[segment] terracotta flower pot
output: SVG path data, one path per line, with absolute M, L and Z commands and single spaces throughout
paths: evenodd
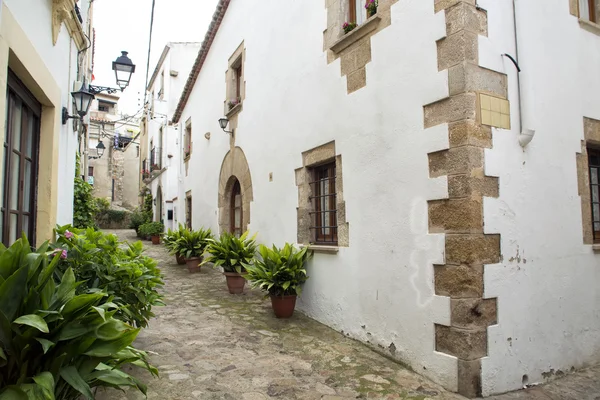
M 152 244 L 155 245 L 161 244 L 160 243 L 160 236 L 158 235 L 154 235 L 156 236 L 151 236 Z
M 241 274 L 235 273 L 224 272 L 223 274 L 225 275 L 228 288 L 230 294 L 242 294 L 243 292 L 246 280 Z
M 297 296 L 298 295 L 278 296 L 271 295 L 272 307 L 277 318 L 290 318 L 293 314 L 295 307 Z
M 178 265 L 182 265 L 186 264 L 186 261 L 184 256 L 179 254 L 176 254 L 176 260 Z
M 203 260 L 199 257 L 193 257 L 191 258 L 186 258 L 185 261 L 186 264 L 189 272 L 192 273 L 200 272 L 201 268 L 200 263 Z

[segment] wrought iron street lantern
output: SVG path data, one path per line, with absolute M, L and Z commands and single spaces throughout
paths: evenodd
M 112 64 L 112 68 L 115 72 L 116 80 L 117 84 L 122 91 L 129 85 L 132 75 L 135 71 L 136 66 L 132 62 L 128 55 L 128 51 L 122 51 L 122 55 L 115 60 Z
M 89 89 L 84 79 L 84 81 L 80 89 L 71 93 L 73 100 L 74 105 L 77 115 L 73 116 L 70 116 L 66 107 L 63 107 L 62 114 L 62 121 L 63 125 L 67 123 L 68 119 L 82 119 L 88 114 L 91 104 L 95 97 L 93 93 Z
M 98 156 L 98 158 L 101 158 L 104 153 L 105 149 L 105 145 L 104 145 L 102 140 L 99 140 L 99 142 L 96 147 Z
M 233 131 L 227 131 L 226 129 L 229 122 L 230 121 L 226 118 L 222 118 L 220 119 L 219 120 L 219 124 L 221 128 L 224 132 L 232 135 L 233 137 Z

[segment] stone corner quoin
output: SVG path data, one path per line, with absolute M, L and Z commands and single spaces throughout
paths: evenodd
M 497 299 L 483 299 L 485 264 L 500 262 L 500 234 L 483 234 L 483 197 L 499 197 L 498 178 L 484 175 L 484 150 L 492 146 L 492 127 L 482 125 L 477 119 L 478 91 L 485 91 L 507 99 L 507 80 L 505 75 L 478 66 L 478 37 L 487 35 L 487 13 L 477 8 L 475 0 L 434 0 L 435 12 L 445 12 L 447 35 L 437 42 L 438 66 L 439 71 L 448 71 L 449 96 L 424 106 L 424 128 L 448 123 L 449 149 L 428 154 L 431 178 L 446 176 L 448 180 L 448 198 L 429 201 L 429 233 L 445 233 L 445 264 L 434 267 L 435 291 L 437 295 L 450 297 L 451 315 L 450 326 L 435 325 L 435 350 L 457 357 L 457 387 L 460 394 L 470 398 L 482 395 L 481 358 L 488 356 L 488 339 L 487 328 L 497 322 Z

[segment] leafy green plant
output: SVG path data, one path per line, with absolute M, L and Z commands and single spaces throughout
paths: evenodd
M 98 212 L 104 212 L 109 210 L 110 208 L 110 202 L 105 198 L 95 198 L 94 200 L 96 204 L 96 208 Z
M 82 179 L 77 176 L 74 181 L 74 206 L 73 223 L 75 227 L 82 228 L 95 227 L 96 204 L 92 195 L 93 187 Z
M 136 210 L 131 214 L 130 219 L 130 223 L 129 227 L 136 230 L 136 234 L 137 232 L 139 237 L 140 236 L 140 232 L 139 230 L 142 225 L 145 224 L 150 221 L 147 214 L 140 210 Z
M 202 256 L 205 251 L 208 244 L 208 240 L 213 237 L 210 229 L 202 229 L 195 231 L 187 229 L 183 229 L 181 236 L 177 241 L 179 254 L 185 255 L 183 256 L 188 259 Z
M 130 346 L 140 331 L 113 317 L 119 308 L 106 293 L 100 290 L 83 294 L 76 294 L 79 284 L 72 268 L 58 271 L 59 262 L 67 255 L 64 251 L 50 252 L 48 243 L 44 243 L 37 252 L 31 252 L 28 240 L 24 237 L 8 248 L 0 247 L 0 399 L 53 399 L 76 400 L 82 395 L 87 399 L 94 399 L 93 388 L 102 387 L 133 387 L 146 394 L 146 386 L 120 369 L 127 364 L 144 368 L 155 375 L 159 372 L 148 364 L 146 354 Z
M 287 243 L 280 249 L 275 246 L 271 248 L 261 245 L 259 249 L 259 256 L 255 261 L 253 265 L 246 265 L 247 274 L 244 277 L 251 282 L 251 286 L 257 288 L 267 291 L 270 295 L 279 296 L 301 294 L 301 286 L 308 278 L 305 267 L 307 262 L 312 256 L 306 247 L 298 250 L 292 245 Z
M 173 255 L 184 255 L 184 251 L 181 248 L 179 240 L 183 235 L 183 234 L 186 229 L 182 224 L 179 224 L 178 229 L 174 230 L 169 229 L 163 236 L 163 242 L 165 246 L 169 251 Z
M 158 290 L 163 284 L 161 273 L 154 260 L 142 254 L 143 246 L 141 242 L 126 245 L 118 240 L 115 235 L 109 235 L 89 229 L 81 230 L 66 226 L 56 228 L 57 240 L 52 246 L 61 250 L 66 250 L 67 257 L 59 262 L 59 271 L 63 272 L 70 268 L 81 283 L 77 288 L 77 292 L 82 294 L 91 293 L 101 290 L 113 297 L 113 302 L 119 307 L 115 317 L 135 326 L 146 327 L 150 318 L 154 316 L 152 312 L 153 306 L 164 305 Z
M 248 239 L 249 232 L 247 231 L 239 238 L 228 232 L 224 232 L 218 240 L 209 238 L 206 252 L 210 254 L 203 263 L 212 262 L 215 267 L 222 267 L 225 272 L 232 273 L 236 272 L 241 273 L 245 272 L 245 266 L 253 262 L 255 255 L 257 246 L 255 241 L 256 235 Z
M 160 222 L 150 222 L 140 226 L 140 231 L 146 235 L 147 236 L 159 236 L 163 234 L 164 232 L 164 224 Z

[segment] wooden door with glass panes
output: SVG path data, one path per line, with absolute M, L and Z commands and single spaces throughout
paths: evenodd
M 14 74 L 9 69 L 7 91 L 7 104 L 6 125 L 4 145 L 4 172 L 2 189 L 1 225 L 2 243 L 7 246 L 13 243 L 23 234 L 27 235 L 31 244 L 35 245 L 36 206 L 38 167 L 38 148 L 39 144 L 41 105 Z

